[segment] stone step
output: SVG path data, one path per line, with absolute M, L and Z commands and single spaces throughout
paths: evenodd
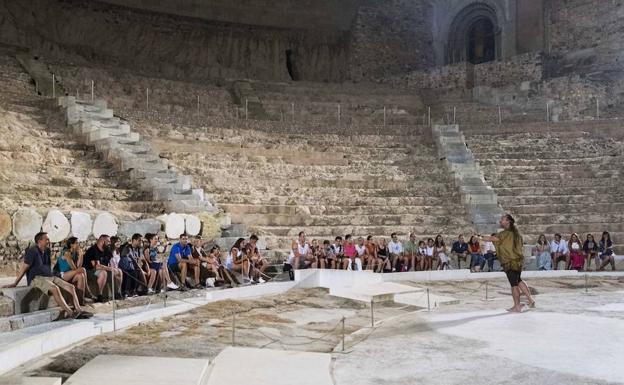
M 620 198 L 619 199 L 612 194 L 608 193 L 604 194 L 590 194 L 580 193 L 582 194 L 558 195 L 543 195 L 505 196 L 499 196 L 498 199 L 503 207 L 510 207 L 538 205 L 561 204 L 587 204 L 588 202 L 597 203 L 623 203 L 624 200 Z
M 618 175 L 607 178 L 602 178 L 594 177 L 588 178 L 574 177 L 570 177 L 562 179 L 537 179 L 537 178 L 528 180 L 506 179 L 494 179 L 486 178 L 492 187 L 497 189 L 502 188 L 512 188 L 535 187 L 541 188 L 566 187 L 575 187 L 573 188 L 584 187 L 591 188 L 596 186 L 613 188 L 622 186 Z
M 511 196 L 542 195 L 548 196 L 587 195 L 591 196 L 595 194 L 611 194 L 615 196 L 621 194 L 615 187 L 607 186 L 596 185 L 589 187 L 578 187 L 574 186 L 570 187 L 565 186 L 553 187 L 517 187 L 495 188 L 495 190 L 499 197 L 506 196 Z
M 516 169 L 515 168 L 496 171 L 490 168 L 484 170 L 487 180 L 496 181 L 509 181 L 518 182 L 536 180 L 566 181 L 572 178 L 597 178 L 601 179 L 618 178 L 622 176 L 621 170 L 617 168 L 610 170 L 602 170 L 598 166 L 594 171 L 586 168 L 579 170 L 575 169 L 559 170 L 554 171 L 550 170 L 546 170 Z
M 412 232 L 419 234 L 427 234 L 435 236 L 440 233 L 445 234 L 474 233 L 472 225 L 465 223 L 459 224 L 446 224 L 439 226 L 417 226 L 397 225 L 359 226 L 355 225 L 349 226 L 303 226 L 298 228 L 294 228 L 290 226 L 250 226 L 250 231 L 263 236 L 270 235 L 286 237 L 296 237 L 300 231 L 304 231 L 308 234 L 313 234 L 324 237 L 334 237 L 338 235 L 352 234 L 356 236 L 366 236 L 370 234 L 383 234 L 387 236 L 394 232 L 401 234 L 408 234 Z M 462 219 L 458 217 L 458 221 Z
M 308 195 L 299 196 L 295 197 L 291 195 L 274 195 L 270 197 L 263 195 L 245 194 L 230 192 L 226 192 L 222 194 L 218 194 L 207 192 L 206 194 L 213 200 L 221 204 L 225 203 L 238 204 L 265 204 L 288 205 L 317 205 L 321 202 L 327 205 L 334 205 L 338 206 L 347 205 L 368 206 L 366 205 L 383 206 L 422 206 L 426 205 L 450 207 L 457 206 L 460 202 L 459 196 L 453 197 L 420 196 L 400 195 L 379 197 L 343 196 L 329 195 L 325 197 L 320 201 Z
M 449 211 L 444 215 L 425 215 L 411 214 L 391 215 L 387 214 L 375 215 L 360 214 L 356 215 L 349 214 L 341 215 L 323 214 L 325 215 L 255 214 L 238 214 L 230 213 L 231 218 L 234 223 L 244 223 L 249 226 L 283 226 L 300 227 L 323 226 L 388 226 L 392 225 L 401 226 L 408 226 L 412 225 L 425 226 L 437 226 L 452 225 L 457 217 Z M 462 215 L 460 222 L 465 222 Z
M 548 212 L 532 214 L 516 214 L 516 219 L 524 223 L 537 225 L 542 224 L 565 224 L 588 223 L 624 223 L 624 212 L 609 211 L 604 213 L 589 213 L 579 214 L 575 212 L 571 212 L 560 214 L 550 213 Z
M 407 189 L 360 189 L 321 187 L 299 188 L 295 187 L 263 186 L 260 188 L 253 186 L 254 190 L 249 191 L 251 186 L 238 185 L 229 187 L 219 187 L 224 185 L 219 183 L 216 187 L 211 183 L 202 179 L 196 178 L 199 185 L 204 185 L 208 194 L 215 197 L 217 202 L 233 202 L 227 199 L 219 199 L 224 195 L 229 196 L 233 194 L 248 195 L 252 196 L 260 194 L 266 197 L 270 194 L 271 197 L 286 195 L 290 196 L 295 200 L 303 198 L 322 199 L 330 199 L 333 197 L 340 197 L 355 202 L 359 199 L 365 198 L 386 197 L 434 197 L 445 198 L 450 202 L 460 202 L 460 197 L 458 193 L 454 191 L 452 186 L 435 186 L 435 189 L 430 187 L 425 188 L 417 186 Z M 307 203 L 311 200 L 305 200 Z
M 507 205 L 506 207 L 514 213 L 522 215 L 530 215 L 550 213 L 553 215 L 557 215 L 571 213 L 587 213 L 591 214 L 600 213 L 613 213 L 624 212 L 624 201 L 617 203 L 598 203 L 592 202 L 589 204 L 589 199 L 581 203 L 546 204 L 524 205 Z
M 121 201 L 126 200 L 132 200 L 145 199 L 146 193 L 137 190 L 105 187 L 81 186 L 47 186 L 43 191 L 39 185 L 13 185 L 9 186 L 0 186 L 0 194 L 5 195 L 14 195 L 16 191 L 20 194 L 30 194 L 37 197 L 65 197 L 69 199 L 113 199 Z
M 307 215 L 338 215 L 342 214 L 357 215 L 396 215 L 409 214 L 416 215 L 420 214 L 429 215 L 445 215 L 452 211 L 458 215 L 463 215 L 465 211 L 464 206 L 460 205 L 450 206 L 436 206 L 398 205 L 394 206 L 384 205 L 363 205 L 359 206 L 347 205 L 343 206 L 331 205 L 266 205 L 259 204 L 257 205 L 247 204 L 220 204 L 219 207 L 223 209 L 226 213 L 242 215 L 255 214 Z

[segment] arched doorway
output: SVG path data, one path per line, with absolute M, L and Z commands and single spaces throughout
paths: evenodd
M 468 41 L 467 48 L 467 61 L 473 64 L 477 64 L 495 60 L 496 58 L 496 33 L 494 29 L 494 25 L 488 18 L 483 18 L 473 23 L 473 25 L 469 28 L 467 37 Z
M 477 64 L 498 59 L 501 51 L 500 42 L 500 29 L 498 26 L 497 18 L 495 9 L 489 5 L 484 3 L 474 3 L 460 11 L 454 19 L 450 26 L 446 51 L 446 63 L 449 64 L 466 61 Z

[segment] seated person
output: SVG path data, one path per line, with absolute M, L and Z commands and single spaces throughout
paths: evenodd
M 249 256 L 245 254 L 234 245 L 231 249 L 226 259 L 226 268 L 233 272 L 241 272 L 243 285 L 251 284 L 250 274 L 251 270 L 250 262 L 251 263 Z
M 377 259 L 378 257 L 377 263 L 378 269 L 377 267 L 377 272 L 382 273 L 388 273 L 392 272 L 392 266 L 391 261 L 389 255 L 389 251 L 388 247 L 386 243 L 386 239 L 382 237 L 379 242 L 377 246 Z
M 483 255 L 483 260 L 481 266 L 481 271 L 484 271 L 485 265 L 487 263 L 489 272 L 492 272 L 494 267 L 494 262 L 497 258 L 496 249 L 492 241 L 485 241 L 484 243 L 483 250 L 484 254 Z M 490 236 L 495 236 L 496 234 L 494 233 Z
M 481 266 L 485 263 L 481 249 L 481 246 L 479 242 L 479 238 L 475 235 L 470 237 L 468 245 L 468 251 L 470 254 L 471 259 L 470 262 L 470 270 L 474 272 L 477 271 L 481 271 Z
M 64 280 L 74 285 L 76 289 L 81 305 L 84 304 L 84 299 L 86 295 L 89 299 L 94 299 L 87 284 L 87 275 L 86 270 L 82 267 L 83 259 L 83 252 L 76 237 L 69 237 L 66 242 L 66 246 L 62 249 L 55 266 L 55 271 L 58 270 L 58 275 Z
M 418 243 L 417 257 L 420 262 L 420 270 L 424 271 L 425 270 L 425 266 L 427 255 L 427 246 L 426 242 L 421 240 Z
M 333 246 L 332 244 L 334 259 L 333 268 L 338 269 L 342 266 L 342 262 L 344 258 L 343 247 L 343 240 L 341 236 L 336 236 L 335 239 Z
M 403 258 L 401 262 L 402 267 L 400 271 L 416 271 L 420 263 L 418 252 L 418 247 L 416 241 L 416 237 L 414 233 L 410 233 L 408 240 L 404 242 L 403 247 Z
M 84 256 L 84 266 L 87 272 L 87 276 L 89 281 L 97 283 L 97 302 L 103 302 L 103 292 L 109 277 L 109 272 L 113 270 L 103 263 L 110 258 L 111 251 L 110 246 L 110 238 L 108 235 L 102 234 L 98 239 L 86 252 Z M 115 282 L 119 284 L 122 282 Z
M 35 235 L 35 245 L 28 248 L 25 253 L 22 265 L 15 281 L 11 284 L 4 286 L 4 288 L 11 288 L 16 287 L 25 274 L 26 276 L 28 285 L 41 291 L 45 294 L 52 296 L 63 311 L 58 318 L 90 318 L 93 314 L 82 310 L 74 286 L 60 278 L 53 275 L 51 263 L 51 252 L 49 246 L 49 239 L 47 233 L 40 232 Z M 72 310 L 63 297 L 62 290 L 71 296 L 74 309 Z
M 570 257 L 567 242 L 563 241 L 559 233 L 554 235 L 554 240 L 550 244 L 552 263 L 553 269 L 557 270 L 559 261 L 564 260 L 566 263 L 566 269 L 569 269 L 570 263 Z
M 365 246 L 366 250 L 366 262 L 367 260 L 366 269 L 368 270 L 375 271 L 375 268 L 378 261 L 377 252 L 377 246 L 373 239 L 373 235 L 368 235 L 367 237 Z
M 583 270 L 585 263 L 585 257 L 582 249 L 582 245 L 580 240 L 577 234 L 573 233 L 570 237 L 568 244 L 568 250 L 570 251 L 571 269 L 579 271 Z
M 252 261 L 254 265 L 254 268 L 258 270 L 260 274 L 259 281 L 260 283 L 264 283 L 265 281 L 263 277 L 267 277 L 265 273 L 270 264 L 268 260 L 261 254 L 259 249 L 257 243 L 259 239 L 257 235 L 253 234 L 250 237 L 248 244 L 252 246 L 253 255 L 252 257 Z
M 451 255 L 455 256 L 457 261 L 457 265 L 458 269 L 461 269 L 461 260 L 467 261 L 468 251 L 468 244 L 465 242 L 463 234 L 459 234 L 458 239 L 452 244 L 451 251 Z M 471 265 L 471 263 L 468 264 Z
M 323 242 L 319 259 L 319 268 L 324 269 L 326 268 L 335 269 L 335 258 L 334 249 L 331 245 L 330 241 L 326 239 Z
M 591 260 L 594 259 L 595 263 L 596 270 L 598 270 L 598 257 L 600 252 L 599 245 L 595 240 L 593 234 L 587 234 L 586 239 L 584 243 L 583 248 L 587 262 L 586 271 L 590 271 L 591 264 Z
M 120 238 L 116 236 L 110 237 L 111 247 L 111 253 L 108 253 L 108 257 L 103 260 L 103 264 L 111 268 L 111 276 L 115 278 L 115 289 L 117 298 L 123 298 L 122 292 L 123 282 L 123 271 L 119 267 L 121 247 L 122 243 Z
M 164 258 L 159 254 L 158 245 L 159 237 L 155 234 L 147 233 L 145 237 L 148 243 L 147 247 L 144 248 L 143 253 L 144 260 L 148 262 L 150 271 L 149 275 L 148 290 L 148 294 L 153 294 L 156 280 L 156 278 L 160 278 L 160 289 L 161 293 L 166 292 L 166 288 L 173 290 L 179 289 L 178 285 L 172 282 L 167 267 L 163 266 L 163 262 Z M 163 251 L 166 251 L 166 247 Z
M 363 237 L 358 237 L 357 242 L 356 246 L 355 244 L 356 250 L 356 256 L 355 260 L 356 266 L 358 271 L 363 271 L 364 267 L 368 262 L 365 241 Z
M 398 263 L 402 259 L 403 255 L 403 247 L 401 243 L 398 239 L 397 233 L 391 233 L 391 240 L 388 244 L 389 257 L 393 267 L 393 271 L 397 271 Z
M 599 246 L 600 251 L 599 258 L 601 262 L 598 271 L 603 271 L 607 265 L 611 265 L 612 271 L 615 271 L 615 259 L 613 249 L 613 243 L 608 232 L 603 232 Z
M 180 274 L 181 282 L 181 287 L 186 287 L 187 285 L 186 279 L 189 272 L 193 273 L 195 288 L 202 288 L 200 280 L 200 261 L 192 257 L 192 248 L 188 242 L 189 239 L 187 233 L 182 233 L 179 237 L 179 242 L 173 245 L 170 251 L 168 261 L 168 269 L 175 274 Z
M 424 270 L 433 270 L 434 266 L 435 250 L 435 243 L 433 238 L 428 238 L 427 241 L 425 252 L 425 259 L 424 266 L 425 264 Z
M 147 291 L 147 275 L 144 270 L 140 267 L 141 255 L 141 248 L 142 238 L 141 234 L 136 233 L 132 235 L 130 242 L 125 244 L 121 249 L 119 264 L 119 268 L 123 271 L 124 277 L 122 284 L 122 295 L 126 297 L 130 296 L 137 297 L 141 285 Z
M 449 267 L 450 259 L 447 254 L 447 248 L 443 238 L 441 234 L 438 234 L 435 239 L 434 244 L 434 258 L 437 262 L 437 270 L 443 270 Z
M 341 268 L 344 270 L 352 270 L 352 266 L 357 255 L 357 250 L 356 252 L 355 244 L 353 243 L 351 234 L 347 234 L 344 239 L 343 250 L 344 257 L 343 262 Z
M 550 243 L 546 240 L 546 236 L 542 233 L 538 238 L 536 246 L 532 249 L 532 253 L 536 258 L 536 265 L 538 270 L 552 270 L 552 258 L 551 254 Z

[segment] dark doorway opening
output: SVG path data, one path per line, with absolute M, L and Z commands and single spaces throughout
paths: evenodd
M 468 42 L 467 51 L 467 57 L 469 62 L 473 64 L 478 64 L 495 60 L 496 56 L 496 34 L 494 25 L 491 20 L 485 18 L 477 20 L 469 29 L 467 38 Z
M 285 52 L 286 60 L 286 64 L 289 76 L 290 76 L 291 80 L 295 81 L 299 80 L 298 74 L 297 72 L 295 58 L 296 56 L 292 49 L 287 49 Z

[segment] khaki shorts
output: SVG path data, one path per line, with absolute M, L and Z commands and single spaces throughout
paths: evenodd
M 73 290 L 73 285 L 56 276 L 52 277 L 37 276 L 31 281 L 31 286 L 40 290 L 47 295 L 52 287 L 56 286 L 66 291 L 70 291 Z

